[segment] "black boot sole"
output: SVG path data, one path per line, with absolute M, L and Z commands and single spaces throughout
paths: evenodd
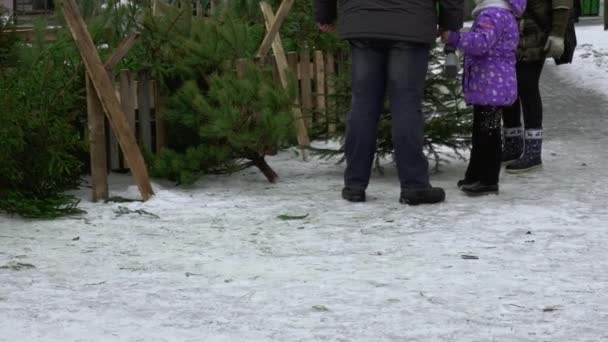
M 469 181 L 462 179 L 457 182 L 457 186 L 460 190 L 463 186 L 471 185 L 477 182 L 478 181 Z
M 471 197 L 475 197 L 487 195 L 499 195 L 499 187 L 496 185 L 485 185 L 477 183 L 469 187 L 465 186 L 461 189 L 462 192 Z
M 499 195 L 499 190 L 478 191 L 468 191 L 464 189 L 461 189 L 467 196 L 472 197 L 479 197 L 489 195 Z
M 540 169 L 542 169 L 543 165 L 542 163 L 527 168 L 519 169 L 511 169 L 507 168 L 504 170 L 508 173 L 513 174 L 519 174 L 524 173 L 535 170 Z

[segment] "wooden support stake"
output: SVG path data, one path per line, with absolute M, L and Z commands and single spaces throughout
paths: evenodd
M 149 199 L 154 194 L 143 157 L 138 147 L 133 134 L 131 134 L 127 120 L 114 91 L 112 82 L 104 67 L 88 31 L 75 0 L 63 0 L 61 3 L 63 13 L 74 40 L 78 48 L 93 85 L 103 107 L 109 119 L 112 128 L 116 135 L 144 201 Z
M 277 69 L 282 86 L 285 88 L 289 88 L 288 72 L 289 68 L 286 55 L 281 42 L 280 36 L 278 32 L 274 35 L 274 39 L 272 42 L 272 47 L 275 58 Z M 308 152 L 307 148 L 310 146 L 310 142 L 305 122 L 299 105 L 297 103 L 293 106 L 292 110 L 294 117 L 294 122 L 296 129 L 298 143 L 301 149 L 302 156 L 304 160 L 308 160 Z M 264 1 L 259 4 L 264 15 L 266 27 L 270 34 L 270 31 L 276 21 L 270 5 Z M 283 5 L 284 3 L 291 0 L 284 0 Z M 288 13 L 286 11 L 284 15 Z
M 327 90 L 328 110 L 327 114 L 328 120 L 328 134 L 331 138 L 336 132 L 336 126 L 337 122 L 335 95 L 335 79 L 336 75 L 335 64 L 335 60 L 333 54 L 328 54 L 326 57 L 326 74 Z
M 325 63 L 323 53 L 322 51 L 315 51 L 314 55 L 316 71 L 316 106 L 318 118 L 318 122 L 321 126 L 326 128 L 327 122 L 326 101 L 325 80 Z
M 92 192 L 92 201 L 96 202 L 100 200 L 107 199 L 109 195 L 108 184 L 108 177 L 105 130 L 105 118 L 102 105 L 99 100 L 90 79 L 87 73 L 86 80 L 86 86 L 88 123 L 91 170 Z
M 312 128 L 313 118 L 313 113 L 312 84 L 311 63 L 310 54 L 308 50 L 300 52 L 299 71 L 300 85 L 301 93 L 300 91 L 302 109 L 306 120 L 307 128 L 310 129 Z
M 121 42 L 114 51 L 110 57 L 104 64 L 105 69 L 109 71 L 113 70 L 124 56 L 125 56 L 134 45 L 139 37 L 139 33 L 131 33 L 121 41 Z
M 294 0 L 283 0 L 278 10 L 277 11 L 276 16 L 272 14 L 274 20 L 266 20 L 267 26 L 267 32 L 262 42 L 256 55 L 256 57 L 260 58 L 265 55 L 270 51 L 271 46 L 275 40 L 281 26 L 286 18 L 294 3 Z M 262 6 L 262 11 L 265 12 L 264 6 L 262 4 L 265 2 L 260 2 L 260 6 Z M 268 9 L 272 11 L 271 7 L 268 4 Z

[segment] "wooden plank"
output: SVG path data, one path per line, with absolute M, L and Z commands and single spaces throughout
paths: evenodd
M 139 141 L 140 145 L 150 151 L 152 151 L 151 117 L 151 97 L 149 76 L 147 71 L 140 71 L 138 74 L 138 80 L 137 97 L 138 105 L 137 116 L 139 124 Z
M 131 33 L 126 37 L 122 40 L 108 60 L 104 64 L 105 70 L 113 70 L 120 61 L 129 51 L 134 45 L 139 37 L 139 33 Z
M 267 32 L 262 42 L 256 55 L 258 58 L 267 54 L 270 50 L 272 45 L 276 38 L 280 28 L 286 18 L 294 3 L 294 0 L 283 0 L 277 11 L 276 15 L 273 14 L 274 19 L 266 22 L 271 24 L 267 26 Z M 262 9 L 263 13 L 265 11 L 264 7 L 261 2 Z M 268 8 L 272 11 L 269 5 Z
M 86 79 L 87 114 L 88 124 L 88 133 L 90 153 L 92 193 L 92 201 L 95 202 L 109 198 L 108 181 L 108 174 L 105 131 L 105 118 L 102 105 L 99 100 L 89 76 L 87 74 Z
M 204 14 L 202 5 L 201 0 L 196 0 L 196 5 L 195 9 L 196 17 L 200 17 L 199 18 L 203 17 Z
M 83 60 L 86 69 L 89 73 L 93 85 L 123 151 L 141 194 L 144 201 L 149 199 L 154 193 L 149 178 L 144 159 L 130 130 L 126 117 L 114 92 L 112 81 L 108 76 L 85 24 L 75 0 L 62 0 L 61 5 L 64 16 Z
M 289 69 L 295 74 L 293 75 L 295 75 L 298 69 L 298 54 L 295 52 L 291 52 L 287 53 L 287 61 Z M 300 93 L 299 87 L 299 83 L 295 85 L 296 87 L 296 92 Z M 299 96 L 296 100 L 299 105 Z
M 18 37 L 26 42 L 30 43 L 34 41 L 37 36 L 37 31 L 33 28 L 14 28 L 16 29 L 11 29 L 4 32 L 2 34 L 14 34 Z M 59 27 L 54 27 L 52 28 L 46 28 L 44 31 L 44 40 L 48 42 L 52 42 L 57 40 L 58 36 Z
M 120 101 L 121 107 L 125 114 L 126 115 L 130 130 L 135 135 L 135 104 L 133 90 L 133 76 L 129 70 L 121 70 L 119 77 L 119 87 Z M 123 165 L 127 166 L 127 162 L 125 158 Z
M 309 51 L 305 50 L 300 53 L 299 69 L 300 71 L 300 102 L 302 106 L 302 110 L 306 120 L 307 128 L 312 128 L 313 118 L 313 105 L 312 90 L 311 57 Z
M 247 60 L 245 59 L 238 59 L 236 62 L 236 67 L 237 77 L 240 78 L 244 78 L 246 73 Z
M 315 72 L 316 88 L 315 86 L 316 96 L 316 107 L 317 121 L 322 128 L 323 126 L 326 130 L 327 120 L 326 101 L 325 80 L 325 65 L 324 56 L 322 51 L 315 51 L 314 55 L 316 71 Z
M 336 132 L 337 118 L 335 97 L 335 76 L 336 78 L 335 60 L 334 55 L 330 53 L 326 55 L 326 69 L 327 95 L 328 109 L 327 113 L 328 121 L 328 130 L 329 136 L 334 136 Z
M 107 131 L 109 132 L 108 137 L 108 155 L 109 169 L 110 171 L 119 170 L 123 169 L 123 163 L 121 163 L 121 151 L 119 143 L 115 133 L 112 129 L 110 124 L 109 119 L 106 120 L 107 126 Z M 111 78 L 110 72 L 108 75 Z
M 154 110 L 155 118 L 156 140 L 156 153 L 158 153 L 167 146 L 167 129 L 166 122 L 162 115 L 162 111 L 163 107 L 160 94 L 160 86 L 158 82 L 154 80 L 153 84 L 154 94 Z
M 292 108 L 294 119 L 294 123 L 296 130 L 298 143 L 304 160 L 308 160 L 308 151 L 307 149 L 310 145 L 310 141 L 304 119 L 296 98 L 296 102 Z M 277 70 L 282 86 L 286 89 L 289 85 L 288 73 L 289 67 L 286 55 L 279 36 L 278 33 L 272 43 L 272 47 L 277 66 Z M 265 23 L 267 30 L 270 30 L 275 19 L 272 9 L 268 3 L 261 1 L 260 5 L 265 18 Z M 297 62 L 297 53 L 296 55 L 296 64 Z
M 278 67 L 276 61 L 277 60 L 273 58 L 268 62 L 271 66 L 273 81 L 280 84 L 280 79 L 278 71 Z

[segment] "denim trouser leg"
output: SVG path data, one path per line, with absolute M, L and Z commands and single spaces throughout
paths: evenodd
M 385 93 L 386 82 L 387 52 L 383 44 L 360 41 L 351 41 L 352 78 L 352 91 L 351 108 L 347 118 L 345 149 L 346 161 L 345 186 L 355 189 L 365 190 L 368 186 L 376 148 L 377 131 L 378 121 L 382 110 Z
M 389 50 L 387 74 L 387 84 L 392 120 L 392 136 L 395 149 L 395 157 L 402 189 L 426 188 L 430 187 L 429 178 L 428 161 L 423 151 L 424 135 L 424 117 L 421 109 L 429 58 L 430 49 L 429 45 L 400 42 L 395 42 Z

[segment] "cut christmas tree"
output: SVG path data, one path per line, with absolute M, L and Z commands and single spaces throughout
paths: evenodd
M 163 151 L 157 157 L 153 167 L 153 173 L 157 176 L 167 177 L 180 183 L 191 183 L 204 173 L 230 173 L 254 166 L 258 168 L 270 182 L 277 182 L 278 176 L 265 160 L 266 155 L 286 145 L 287 141 L 293 136 L 291 107 L 292 97 L 283 89 L 275 85 L 269 71 L 252 63 L 247 63 L 243 77 L 238 77 L 234 71 L 227 71 L 208 77 L 208 90 L 204 90 L 195 81 L 188 81 L 168 103 L 169 111 L 166 116 L 172 130 L 180 133 L 181 139 L 173 139 L 172 149 Z

